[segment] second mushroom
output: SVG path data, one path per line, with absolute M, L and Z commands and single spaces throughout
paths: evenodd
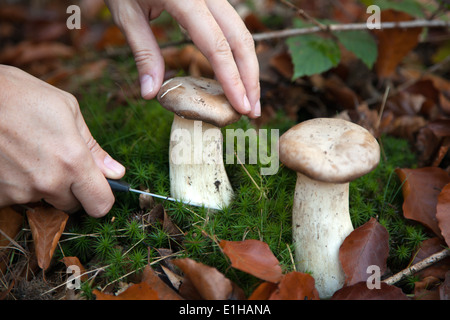
M 297 179 L 294 196 L 292 225 L 295 250 L 295 259 L 298 269 L 305 272 L 310 271 L 315 279 L 317 289 L 321 298 L 328 298 L 344 285 L 345 277 L 339 258 L 339 249 L 344 240 L 353 230 L 349 212 L 349 182 L 373 170 L 379 164 L 380 152 L 378 142 L 367 130 L 358 125 L 344 120 L 328 118 L 316 118 L 296 125 L 281 136 L 279 141 L 280 161 L 293 170 L 297 172 Z
M 235 111 L 226 98 L 220 85 L 216 80 L 194 77 L 178 77 L 167 80 L 162 86 L 157 97 L 162 106 L 175 113 L 172 125 L 169 150 L 170 180 L 171 196 L 177 199 L 203 204 L 206 208 L 219 209 L 229 205 L 233 197 L 233 190 L 224 167 L 223 158 L 223 137 L 220 128 L 239 120 L 241 115 Z

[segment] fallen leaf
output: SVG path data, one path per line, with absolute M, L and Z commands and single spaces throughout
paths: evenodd
M 403 213 L 405 218 L 417 221 L 421 223 L 432 231 L 439 237 L 442 237 L 436 216 L 436 208 L 439 194 L 446 184 L 450 183 L 450 175 L 444 170 L 437 167 L 427 167 L 416 169 L 396 169 L 396 172 L 402 184 L 402 191 L 404 200 L 403 207 Z
M 81 281 L 86 281 L 88 278 L 88 276 L 84 267 L 81 263 L 77 257 L 65 257 L 60 260 L 65 264 L 66 268 L 72 265 L 79 267 L 80 271 L 80 277 Z
M 315 282 L 314 278 L 310 275 L 305 273 L 297 272 L 291 272 L 284 275 L 278 285 L 278 288 L 271 295 L 269 299 L 272 300 L 320 300 L 319 295 L 317 290 L 315 287 Z
M 385 273 L 387 267 L 386 263 L 389 253 L 389 235 L 387 231 L 375 218 L 371 218 L 368 222 L 351 232 L 344 241 L 341 246 L 339 252 L 339 258 L 346 276 L 345 285 L 352 285 L 362 281 L 366 281 L 371 274 L 367 272 L 367 268 L 372 265 L 377 265 L 380 269 L 381 275 Z
M 96 296 L 96 300 L 159 300 L 157 292 L 151 288 L 149 284 L 145 282 L 140 283 L 132 285 L 123 292 L 116 296 L 116 295 L 109 294 L 103 293 L 96 289 L 92 293 Z
M 441 238 L 435 237 L 433 238 L 427 239 L 422 242 L 418 250 L 413 254 L 413 258 L 410 265 L 416 264 L 434 254 L 439 252 L 445 248 L 445 244 Z M 442 260 L 437 262 L 430 266 L 420 271 L 415 275 L 422 279 L 431 276 L 439 278 L 444 279 L 446 273 L 450 268 L 450 257 L 447 257 Z
M 450 300 L 450 272 L 449 270 L 446 274 L 444 282 L 441 285 L 439 290 L 440 294 L 440 299 L 443 300 Z
M 440 281 L 439 279 L 435 277 L 430 276 L 414 283 L 414 299 L 419 300 L 438 300 L 440 299 L 439 294 L 439 287 Z
M 377 30 L 373 31 L 378 39 L 378 56 L 375 66 L 375 70 L 378 76 L 382 78 L 390 77 L 395 71 L 397 66 L 410 51 L 417 46 L 422 28 L 407 28 L 409 29 L 393 28 L 395 29 Z M 383 10 L 381 13 L 381 21 L 386 22 L 392 22 L 407 21 L 415 19 L 407 13 L 393 10 Z
M 157 294 L 160 300 L 181 300 L 182 298 L 171 288 L 163 281 L 159 277 L 149 264 L 147 265 L 143 272 L 142 282 L 144 282 L 148 284 L 150 288 L 157 292 Z
M 250 274 L 260 279 L 275 283 L 281 280 L 282 274 L 282 270 L 278 260 L 274 255 L 267 244 L 259 240 L 229 241 L 222 240 L 219 245 L 231 261 L 233 267 Z
M 39 266 L 41 269 L 46 270 L 50 264 L 54 251 L 67 222 L 68 218 L 67 214 L 52 207 L 36 207 L 26 212 L 34 243 Z
M 366 282 L 360 282 L 350 286 L 343 287 L 339 290 L 332 296 L 331 300 L 409 300 L 407 296 L 404 294 L 400 288 L 381 282 L 380 285 L 380 289 L 368 289 Z
M 448 246 L 450 245 L 450 183 L 443 188 L 438 197 L 436 217 L 440 231 Z
M 268 300 L 278 287 L 278 285 L 274 283 L 265 281 L 267 282 L 265 282 L 261 283 L 252 293 L 248 299 L 249 300 Z
M 8 237 L 13 240 L 19 232 L 22 226 L 23 222 L 23 215 L 18 213 L 10 207 L 6 207 L 1 209 L 0 210 L 0 229 L 3 233 L 0 233 L 0 270 L 2 274 L 4 274 L 7 266 L 6 262 L 9 251 L 8 247 L 10 243 Z
M 189 299 L 196 296 L 199 298 L 207 300 L 225 300 L 229 298 L 233 291 L 233 287 L 230 280 L 228 279 L 216 269 L 205 265 L 188 258 L 183 259 L 177 259 L 172 262 L 183 271 L 185 278 L 180 288 L 180 293 L 184 298 Z M 182 293 L 189 293 L 189 297 Z

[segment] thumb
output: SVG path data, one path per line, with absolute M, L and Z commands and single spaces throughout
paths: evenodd
M 117 161 L 112 158 L 106 151 L 104 151 L 91 134 L 84 120 L 79 120 L 78 125 L 79 131 L 82 137 L 90 151 L 95 163 L 105 177 L 113 179 L 119 179 L 123 177 L 125 173 L 125 167 Z
M 139 15 L 130 23 L 122 26 L 123 31 L 127 39 L 127 41 L 133 53 L 138 71 L 141 88 L 141 96 L 145 99 L 151 99 L 155 97 L 163 81 L 164 73 L 164 61 L 158 44 L 149 24 L 148 20 L 144 19 L 144 15 Z

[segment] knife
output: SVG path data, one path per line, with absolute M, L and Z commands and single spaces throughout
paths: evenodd
M 132 192 L 147 195 L 165 200 L 176 202 L 180 202 L 184 204 L 200 207 L 204 207 L 204 204 L 199 203 L 191 201 L 182 201 L 177 199 L 148 192 L 146 192 L 139 190 L 131 188 L 130 184 L 122 180 L 108 179 L 107 177 L 107 180 L 110 186 L 113 191 L 122 192 Z

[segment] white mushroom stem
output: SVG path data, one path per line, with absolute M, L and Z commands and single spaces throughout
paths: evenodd
M 174 114 L 174 120 L 172 125 L 169 152 L 171 196 L 175 198 L 186 201 L 191 201 L 204 204 L 207 208 L 220 209 L 229 205 L 233 197 L 233 191 L 229 180 L 225 170 L 223 159 L 223 137 L 220 128 L 204 122 L 185 119 Z
M 298 172 L 293 207 L 293 238 L 295 249 L 295 258 L 298 271 L 312 272 L 318 292 L 321 298 L 328 298 L 343 286 L 345 278 L 339 259 L 339 249 L 344 240 L 353 230 L 352 224 L 349 213 L 349 183 L 340 184 L 316 181 Z

